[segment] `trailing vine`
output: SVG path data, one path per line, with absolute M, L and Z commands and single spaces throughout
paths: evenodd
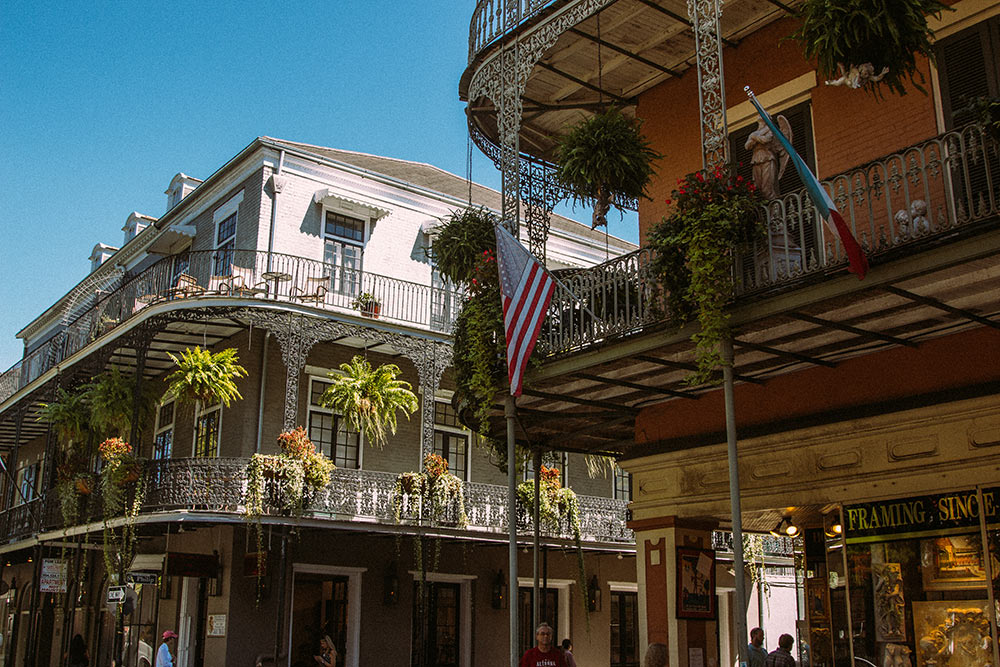
M 103 463 L 100 474 L 100 483 L 103 505 L 103 551 L 104 563 L 108 573 L 118 572 L 120 565 L 131 560 L 136 544 L 135 524 L 144 500 L 145 490 L 141 460 L 133 455 L 131 445 L 120 438 L 110 438 L 99 444 L 99 453 Z M 123 525 L 119 536 L 112 525 L 113 520 L 123 516 Z
M 656 252 L 653 267 L 667 291 L 667 302 L 673 315 L 682 324 L 695 315 L 700 329 L 691 337 L 695 345 L 697 369 L 686 381 L 692 385 L 713 382 L 715 371 L 723 365 L 720 344 L 729 331 L 729 317 L 725 310 L 733 291 L 733 250 L 738 245 L 764 234 L 764 229 L 759 210 L 764 201 L 753 184 L 736 174 L 732 168 L 720 166 L 711 171 L 694 172 L 678 180 L 678 186 L 666 204 L 675 206 L 673 212 L 651 230 L 646 244 Z
M 457 519 L 455 525 L 459 528 L 465 528 L 468 522 L 465 505 L 464 484 L 457 476 L 448 472 L 449 468 L 447 461 L 437 454 L 429 453 L 424 457 L 424 469 L 419 472 L 404 472 L 397 477 L 392 496 L 393 515 L 397 524 L 401 522 L 403 517 L 403 506 L 407 499 L 422 525 L 427 520 L 433 525 L 440 524 L 450 506 L 457 505 Z M 419 532 L 414 535 L 414 546 L 416 566 L 417 570 L 423 572 L 422 538 Z M 436 541 L 432 568 L 436 568 L 440 555 L 440 541 Z M 399 547 L 399 536 L 397 536 L 397 551 Z
M 764 551 L 765 535 L 751 533 L 742 533 L 744 568 L 754 587 L 760 586 L 761 593 L 765 600 L 769 601 L 770 593 L 770 586 L 765 575 L 765 566 Z
M 540 469 L 539 492 L 539 527 L 544 527 L 553 532 L 558 532 L 562 521 L 567 521 L 572 531 L 577 554 L 580 591 L 587 591 L 585 566 L 582 548 L 582 532 L 579 501 L 575 492 L 568 487 L 562 487 L 559 469 L 542 465 Z M 516 500 L 529 517 L 534 517 L 534 480 L 529 480 L 519 484 L 516 489 Z M 585 595 L 580 596 L 589 619 L 589 608 Z
M 304 428 L 300 426 L 293 430 L 280 433 L 277 440 L 282 453 L 275 455 L 253 454 L 246 468 L 247 487 L 244 496 L 244 519 L 252 523 L 257 547 L 257 574 L 259 595 L 264 562 L 263 533 L 261 518 L 268 507 L 289 511 L 299 515 L 315 496 L 330 483 L 334 464 L 315 449 Z

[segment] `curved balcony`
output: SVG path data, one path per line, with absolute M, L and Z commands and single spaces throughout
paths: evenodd
M 360 317 L 438 332 L 450 332 L 462 295 L 452 289 L 443 289 L 297 256 L 248 250 L 190 252 L 164 258 L 134 274 L 124 276 L 112 290 L 97 290 L 80 299 L 65 328 L 0 375 L 0 403 L 63 360 L 130 321 L 148 307 L 159 304 L 184 303 L 207 305 L 223 300 L 241 300 L 250 305 L 259 302 L 278 302 L 346 316 Z M 366 294 L 374 297 L 378 306 L 357 303 L 357 298 Z
M 874 266 L 993 227 L 1000 215 L 1000 149 L 980 126 L 973 125 L 947 133 L 830 178 L 823 183 Z M 566 272 L 552 300 L 539 345 L 549 356 L 559 356 L 672 323 L 672 316 L 667 307 L 664 290 L 652 269 L 653 251 L 645 248 L 591 268 Z M 751 246 L 734 250 L 735 305 L 763 296 L 771 296 L 845 273 L 846 256 L 837 236 L 824 224 L 804 189 L 768 203 L 760 211 L 766 222 L 767 237 Z
M 146 514 L 180 511 L 211 514 L 242 514 L 248 458 L 189 458 L 146 462 L 146 492 L 142 512 Z M 335 469 L 331 483 L 304 508 L 302 517 L 341 523 L 380 524 L 390 530 L 409 532 L 422 521 L 415 500 L 404 495 L 399 525 L 396 521 L 393 504 L 396 475 L 377 471 Z M 467 482 L 464 486 L 467 527 L 460 532 L 457 528 L 457 508 L 447 508 L 439 525 L 468 535 L 495 535 L 500 537 L 506 534 L 507 503 L 505 486 Z M 607 498 L 579 496 L 583 541 L 592 543 L 629 544 L 635 540 L 632 531 L 626 527 L 626 502 Z M 41 531 L 62 528 L 59 494 L 53 491 L 42 502 L 37 500 L 0 513 L 0 532 L 13 542 Z M 82 514 L 95 523 L 101 520 L 100 496 L 96 492 L 83 503 Z M 549 539 L 572 540 L 571 528 L 564 524 L 558 532 L 544 531 Z M 265 505 L 265 515 L 284 516 L 288 513 L 277 507 Z M 530 534 L 530 518 L 524 515 L 517 528 Z

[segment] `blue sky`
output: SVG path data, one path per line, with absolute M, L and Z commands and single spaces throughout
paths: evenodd
M 43 3 L 0 0 L 0 130 L 6 155 L 0 162 L 0 223 L 6 262 L 0 282 L 0 372 L 22 357 L 22 345 L 14 334 L 85 276 L 91 249 L 98 241 L 120 246 L 123 225 L 131 210 L 158 216 L 165 210 L 165 189 L 177 171 L 205 178 L 260 134 L 430 163 L 462 176 L 466 173 L 467 137 L 463 104 L 458 100 L 458 80 L 466 64 L 469 20 L 474 0 L 341 0 L 333 2 L 221 2 Z M 488 160 L 473 149 L 473 179 L 498 189 L 499 175 Z M 612 233 L 637 241 L 635 223 L 612 223 Z M 572 217 L 588 221 L 590 212 L 577 211 Z

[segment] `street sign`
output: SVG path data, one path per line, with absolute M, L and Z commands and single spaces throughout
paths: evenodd
M 109 604 L 116 603 L 120 603 L 124 601 L 126 596 L 126 586 L 110 586 L 108 590 L 106 602 Z
M 158 574 L 151 572 L 128 572 L 126 575 L 126 581 L 133 584 L 152 585 L 156 585 L 158 582 Z

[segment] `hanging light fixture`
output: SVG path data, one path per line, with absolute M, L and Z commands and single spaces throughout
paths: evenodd
M 397 563 L 393 560 L 388 566 L 384 577 L 383 600 L 383 604 L 389 606 L 395 605 L 398 601 L 399 591 L 399 580 L 397 572 Z
M 843 527 L 839 520 L 834 519 L 833 523 L 825 529 L 825 535 L 829 538 L 836 538 L 840 537 L 843 531 Z
M 592 612 L 601 611 L 601 589 L 596 574 L 591 579 L 588 586 L 588 610 Z
M 795 537 L 800 531 L 799 527 L 794 524 L 791 516 L 784 516 L 773 529 L 769 531 L 772 536 L 779 537 Z

